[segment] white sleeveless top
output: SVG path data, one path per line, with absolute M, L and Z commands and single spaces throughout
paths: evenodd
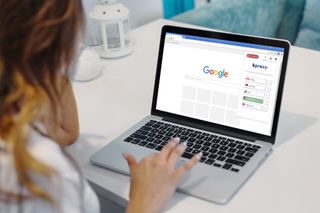
M 32 199 L 23 201 L 20 205 L 16 203 L 6 203 L 0 199 L 0 213 L 14 213 L 18 212 L 29 213 L 54 213 L 58 212 L 65 213 L 76 213 L 80 212 L 87 213 L 96 213 L 100 212 L 100 206 L 96 195 L 87 182 L 79 176 L 79 175 L 72 165 L 63 154 L 59 146 L 55 142 L 48 138 L 43 136 L 35 131 L 31 131 L 28 147 L 33 157 L 54 169 L 58 175 L 52 180 L 52 184 L 48 184 L 47 180 L 35 174 L 32 178 L 56 200 L 58 204 L 58 209 L 54 209 L 51 204 L 40 199 Z M 21 192 L 26 195 L 29 194 L 25 188 L 21 188 L 17 182 L 16 174 L 14 168 L 11 153 L 0 151 L 0 188 L 13 193 Z M 3 144 L 0 139 L 0 149 Z

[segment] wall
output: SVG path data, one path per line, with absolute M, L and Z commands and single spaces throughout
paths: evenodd
M 130 19 L 131 27 L 132 29 L 148 23 L 149 22 L 153 21 L 160 18 L 163 18 L 163 13 L 162 0 L 120 0 L 119 2 L 123 3 L 125 6 L 129 8 L 130 12 Z M 89 33 L 94 34 L 93 31 L 94 32 L 97 27 L 95 27 L 94 23 L 89 17 L 88 19 L 88 15 L 90 11 L 94 6 L 96 4 L 100 1 L 98 0 L 82 0 L 85 10 L 85 12 L 87 16 L 87 29 L 86 42 L 84 43 L 89 43 L 88 41 L 90 36 L 88 36 Z M 205 4 L 207 0 L 195 0 L 195 3 L 196 7 L 201 6 Z M 92 34 L 91 37 L 92 39 Z
M 131 28 L 135 28 L 142 25 L 162 17 L 163 12 L 162 11 L 162 0 L 121 0 L 120 2 L 124 4 L 125 6 L 129 8 L 130 12 L 130 16 Z M 99 0 L 82 0 L 83 2 L 84 7 L 87 14 L 90 10 L 98 1 Z

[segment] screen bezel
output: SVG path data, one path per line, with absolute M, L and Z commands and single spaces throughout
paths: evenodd
M 244 138 L 253 138 L 253 140 L 260 140 L 268 142 L 274 144 L 276 135 L 280 111 L 282 97 L 284 85 L 285 75 L 287 66 L 290 44 L 288 41 L 265 38 L 243 35 L 222 32 L 210 31 L 195 29 L 180 27 L 165 25 L 162 29 L 159 48 L 157 68 L 155 78 L 154 90 L 151 110 L 151 114 L 154 115 L 166 118 L 171 118 L 174 120 L 178 120 L 184 123 L 191 123 L 195 126 L 203 127 L 204 126 L 208 127 L 207 130 L 210 130 L 220 132 L 227 134 L 228 132 L 233 133 L 232 136 L 237 135 Z M 261 45 L 283 48 L 284 50 L 283 59 L 278 87 L 278 91 L 274 113 L 274 117 L 270 136 L 235 128 L 223 125 L 201 120 L 180 115 L 156 109 L 158 94 L 162 63 L 163 53 L 166 33 L 172 33 L 218 39 Z

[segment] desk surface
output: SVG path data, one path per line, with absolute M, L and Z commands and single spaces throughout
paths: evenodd
M 320 121 L 320 71 L 320 52 L 305 49 L 292 46 L 284 91 L 284 95 L 275 151 L 228 204 L 223 206 L 211 203 L 177 192 L 167 207 L 167 212 L 267 212 L 320 212 L 320 164 Z M 149 114 L 150 110 L 160 35 L 161 27 L 166 24 L 189 26 L 180 23 L 164 20 L 159 20 L 133 30 L 131 34 L 134 44 L 134 52 L 129 56 L 123 58 L 111 60 L 104 60 L 105 67 L 101 77 L 90 82 L 82 83 L 73 83 L 78 106 L 80 122 L 80 136 L 77 143 L 67 148 L 79 163 L 83 171 L 84 177 L 95 184 L 100 193 L 119 204 L 124 206 L 128 198 L 129 184 L 129 177 L 91 165 L 88 159 L 92 154 L 142 118 Z

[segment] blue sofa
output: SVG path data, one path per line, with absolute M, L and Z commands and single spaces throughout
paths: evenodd
M 209 4 L 181 14 L 172 18 L 173 20 L 188 23 L 231 32 L 269 37 L 280 38 L 289 40 L 292 44 L 311 49 L 320 50 L 320 0 L 212 0 Z

